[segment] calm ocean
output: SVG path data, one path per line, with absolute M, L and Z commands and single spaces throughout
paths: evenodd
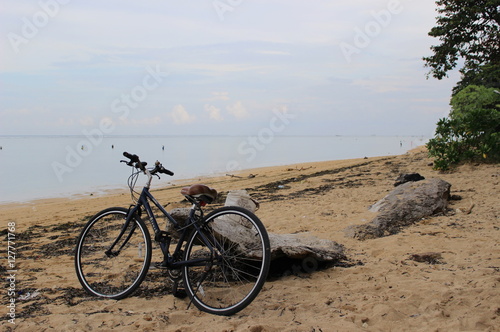
M 169 181 L 194 177 L 229 173 L 241 169 L 309 162 L 402 154 L 415 147 L 425 144 L 426 139 L 421 137 L 386 137 L 372 136 L 362 137 L 340 136 L 313 137 L 309 136 L 244 137 L 216 136 L 122 136 L 89 138 L 82 136 L 0 136 L 0 203 L 27 201 L 42 198 L 65 197 L 77 194 L 98 193 L 108 189 L 126 188 L 126 182 L 131 170 L 121 162 L 123 150 L 135 154 L 152 166 L 157 159 L 167 168 L 175 173 L 174 177 L 162 176 L 161 180 L 154 181 L 157 188 L 166 185 Z

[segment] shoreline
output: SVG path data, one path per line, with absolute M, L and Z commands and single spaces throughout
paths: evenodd
M 332 136 L 326 140 L 316 137 L 306 140 L 306 145 L 300 137 L 280 137 L 281 140 L 276 140 L 262 151 L 243 140 L 238 146 L 238 139 L 224 138 L 215 142 L 223 147 L 223 153 L 202 152 L 198 157 L 210 163 L 207 169 L 196 159 L 190 157 L 185 159 L 180 152 L 183 148 L 172 148 L 172 152 L 161 150 L 162 141 L 144 138 L 143 143 L 151 147 L 143 150 L 149 162 L 158 158 L 177 174 L 173 178 L 181 180 L 199 177 L 211 177 L 225 174 L 228 169 L 239 168 L 246 170 L 263 167 L 349 159 L 367 156 L 369 157 L 401 154 L 414 147 L 425 143 L 425 138 L 402 136 L 377 136 L 372 139 L 368 136 Z M 120 142 L 115 142 L 114 149 L 110 149 L 105 143 L 91 155 L 82 159 L 82 163 L 76 163 L 67 168 L 68 154 L 65 161 L 59 150 L 52 158 L 54 151 L 47 151 L 49 144 L 42 144 L 41 149 L 34 149 L 29 139 L 25 142 L 21 139 L 10 147 L 8 143 L 0 153 L 4 158 L 15 158 L 22 165 L 29 165 L 27 159 L 17 152 L 25 143 L 31 148 L 26 155 L 32 155 L 39 160 L 41 172 L 34 172 L 21 166 L 18 171 L 27 174 L 18 181 L 5 176 L 1 190 L 0 205 L 19 202 L 26 203 L 35 200 L 85 194 L 104 192 L 116 189 L 126 188 L 127 176 L 131 173 L 125 169 L 117 169 L 117 161 L 124 158 L 121 155 L 122 148 L 126 150 L 130 140 L 122 138 Z M 58 145 L 60 151 L 67 144 L 66 148 L 76 144 L 76 139 L 67 140 L 55 138 L 53 144 Z M 298 146 L 294 154 L 284 158 L 282 151 L 287 151 L 287 143 Z M 58 174 L 54 169 L 54 163 L 63 167 Z M 171 182 L 169 177 L 162 177 L 162 182 Z M 103 169 L 95 166 L 104 161 Z M 194 139 L 185 144 L 193 144 L 198 140 Z M 159 151 L 153 149 L 156 144 L 160 146 Z M 242 151 L 237 150 L 242 146 L 246 147 Z M 174 156 L 181 155 L 180 159 Z M 36 157 L 37 152 L 40 156 Z
M 68 194 L 61 193 L 60 195 L 39 197 L 12 201 L 0 201 L 0 211 L 3 206 L 14 205 L 26 205 L 35 204 L 41 202 L 62 199 L 76 200 L 91 197 L 104 197 L 110 195 L 116 195 L 126 193 L 130 193 L 124 177 L 123 185 L 106 185 Z M 285 168 L 291 168 L 305 165 L 324 164 L 322 163 L 334 164 L 338 162 L 348 162 L 356 160 L 376 158 L 392 157 L 402 155 L 400 154 L 389 154 L 387 155 L 343 159 L 325 160 L 278 165 L 265 166 L 238 170 L 230 172 L 235 174 L 254 173 L 260 170 L 270 170 L 282 167 Z M 208 179 L 217 179 L 225 177 L 228 173 L 227 171 L 209 175 L 205 174 L 201 174 L 197 176 L 178 179 L 173 179 L 162 185 L 155 185 L 155 180 L 158 181 L 155 177 L 152 182 L 152 191 L 165 189 L 169 185 L 175 186 L 180 184 L 184 185 L 193 184 L 197 181 Z M 412 148 L 402 153 L 405 154 L 425 148 L 423 144 Z M 141 179 L 146 179 L 142 176 L 136 186 L 142 188 Z M 162 175 L 164 180 L 166 175 Z

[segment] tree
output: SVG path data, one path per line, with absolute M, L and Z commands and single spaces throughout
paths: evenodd
M 481 86 L 470 85 L 459 92 L 451 99 L 452 109 L 448 118 L 438 120 L 435 136 L 426 144 L 430 156 L 435 158 L 434 169 L 446 170 L 454 165 L 463 161 L 487 161 L 496 162 L 500 161 L 500 94 L 493 88 L 488 88 Z
M 500 94 L 495 92 L 495 89 L 491 88 L 487 88 L 483 86 L 469 85 L 453 97 L 452 98 L 450 103 L 452 107 L 450 114 L 450 117 L 455 118 L 462 118 L 475 111 L 484 112 L 488 112 L 496 110 L 499 111 Z
M 440 79 L 446 77 L 448 72 L 457 66 L 459 59 L 463 61 L 463 67 L 459 69 L 462 75 L 461 80 L 453 90 L 451 102 L 452 109 L 449 117 L 438 120 L 435 136 L 427 144 L 429 155 L 435 157 L 434 168 L 444 170 L 453 165 L 466 160 L 500 161 L 500 95 L 495 89 L 500 90 L 500 0 L 437 0 L 438 10 L 437 25 L 430 30 L 429 35 L 438 38 L 442 44 L 430 47 L 434 54 L 423 58 L 426 67 L 430 68 L 428 75 Z
M 474 70 L 472 69 L 467 71 L 463 73 L 461 79 L 453 89 L 452 92 L 452 96 L 456 95 L 460 91 L 466 87 L 470 85 L 475 85 L 493 88 L 495 88 L 500 91 L 500 64 L 495 65 L 493 64 L 488 64 L 478 68 Z
M 438 38 L 442 44 L 430 47 L 434 54 L 424 58 L 425 66 L 430 68 L 429 74 L 438 79 L 444 78 L 450 70 L 454 69 L 457 65 L 459 58 L 464 59 L 464 64 L 460 71 L 465 79 L 471 80 L 484 65 L 493 66 L 497 71 L 500 66 L 500 0 L 437 0 L 438 10 L 437 25 L 430 30 L 429 35 Z

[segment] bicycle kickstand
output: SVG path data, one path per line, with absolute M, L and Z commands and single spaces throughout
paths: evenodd
M 200 289 L 201 288 L 203 292 L 203 288 L 201 285 L 204 281 L 206 277 L 211 269 L 213 265 L 213 263 L 210 263 L 205 266 L 204 272 L 201 276 L 197 284 L 197 287 L 194 293 L 196 294 Z M 187 309 L 189 309 L 192 303 L 193 299 L 191 298 L 188 304 Z

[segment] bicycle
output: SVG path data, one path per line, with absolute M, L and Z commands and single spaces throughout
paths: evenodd
M 163 260 L 158 267 L 167 269 L 170 278 L 173 282 L 173 290 L 174 296 L 178 291 L 178 284 L 182 280 L 189 300 L 188 309 L 193 302 L 199 310 L 218 315 L 232 315 L 242 310 L 254 300 L 261 290 L 269 272 L 270 258 L 270 245 L 267 232 L 263 224 L 255 214 L 241 207 L 231 206 L 220 207 L 204 215 L 202 207 L 213 202 L 217 196 L 217 191 L 199 183 L 182 189 L 181 193 L 192 205 L 185 223 L 178 223 L 154 197 L 149 190 L 153 176 L 164 174 L 172 176 L 173 172 L 166 169 L 157 160 L 153 168 L 146 168 L 147 163 L 141 162 L 138 156 L 125 152 L 122 154 L 130 160 L 120 160 L 132 168 L 132 174 L 129 178 L 128 183 L 134 204 L 128 208 L 114 207 L 106 209 L 98 213 L 89 220 L 78 237 L 75 254 L 75 268 L 80 283 L 88 293 L 101 297 L 119 300 L 131 295 L 142 283 L 150 267 L 152 255 L 152 242 L 149 230 L 143 218 L 144 212 L 154 232 L 154 239 L 159 245 L 163 254 Z M 170 246 L 175 242 L 170 232 L 160 229 L 150 204 L 152 202 L 176 230 L 179 237 L 174 249 L 170 253 Z M 140 194 L 133 189 L 141 172 L 148 177 Z

